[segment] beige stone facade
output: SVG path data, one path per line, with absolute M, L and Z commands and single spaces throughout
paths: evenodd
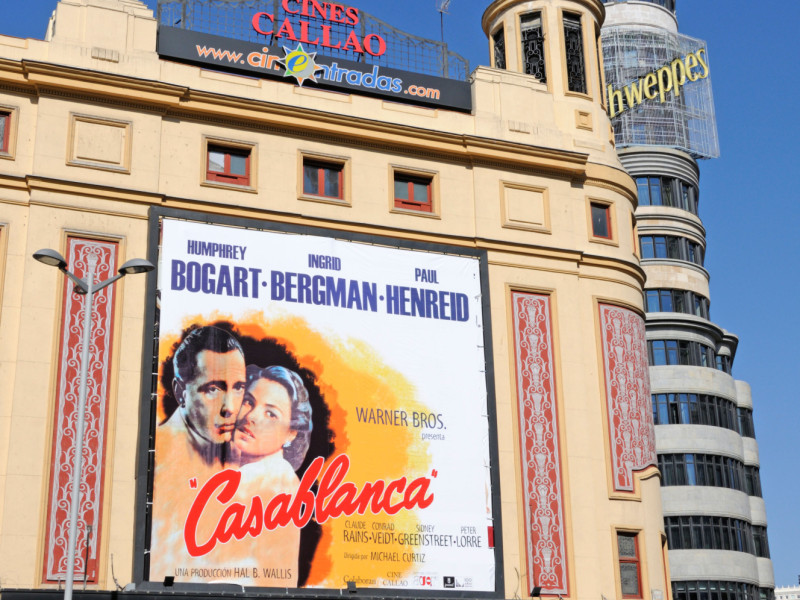
M 433 109 L 218 72 L 159 59 L 156 49 L 157 20 L 138 0 L 60 0 L 45 41 L 0 37 L 0 110 L 10 115 L 11 143 L 0 159 L 0 564 L 0 588 L 53 589 L 42 577 L 56 395 L 64 277 L 31 258 L 37 249 L 50 246 L 64 253 L 71 234 L 119 242 L 119 262 L 148 255 L 148 210 L 160 207 L 426 242 L 487 251 L 502 521 L 503 570 L 506 598 L 529 596 L 518 401 L 511 291 L 534 291 L 551 299 L 567 565 L 567 598 L 622 598 L 616 532 L 637 534 L 642 598 L 668 600 L 669 590 L 658 472 L 653 464 L 633 472 L 634 489 L 622 493 L 612 484 L 608 405 L 599 304 L 616 305 L 642 316 L 643 273 L 639 266 L 634 233 L 635 186 L 617 159 L 604 106 L 596 40 L 604 13 L 600 0 L 497 0 L 487 8 L 483 25 L 489 37 L 504 25 L 509 63 L 506 70 L 479 66 L 471 76 L 472 114 Z M 137 465 L 140 405 L 150 392 L 141 388 L 147 280 L 137 275 L 117 283 L 109 381 L 105 474 L 96 590 L 114 589 L 112 571 L 121 584 L 134 580 Z M 546 84 L 519 71 L 518 16 L 534 9 L 544 14 L 549 80 Z M 560 21 L 565 11 L 581 17 L 586 53 L 587 93 L 568 92 L 565 81 Z M 324 158 L 344 164 L 343 200 L 332 202 L 302 194 L 302 157 Z M 247 185 L 230 185 L 206 179 L 208 143 L 249 151 L 251 176 Z M 431 177 L 433 209 L 429 215 L 394 207 L 391 181 L 395 170 Z M 608 239 L 592 235 L 591 204 L 607 206 L 612 231 Z M 708 285 L 702 277 L 688 286 Z

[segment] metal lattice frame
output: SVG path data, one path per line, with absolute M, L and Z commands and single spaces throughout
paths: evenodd
M 682 150 L 696 158 L 715 158 L 720 156 L 711 81 L 709 77 L 692 82 L 688 81 L 681 88 L 679 97 L 669 91 L 665 102 L 650 100 L 627 110 L 612 119 L 617 147 L 648 145 L 663 146 Z M 661 30 L 626 27 L 611 27 L 602 29 L 602 38 L 606 83 L 616 90 L 637 81 L 641 77 L 706 46 L 705 41 Z
M 308 22 L 309 39 L 322 38 L 322 25 L 330 26 L 330 39 L 344 42 L 353 30 L 361 41 L 369 34 L 377 34 L 386 41 L 387 51 L 380 57 L 329 48 L 318 45 L 306 49 L 320 54 L 368 64 L 465 81 L 469 74 L 469 64 L 465 58 L 448 50 L 445 43 L 418 37 L 401 31 L 363 11 L 359 11 L 360 22 L 356 25 L 324 21 L 318 17 L 304 17 L 287 13 L 282 9 L 280 0 L 158 0 L 158 22 L 163 25 L 263 44 L 295 46 L 296 42 L 282 38 L 277 39 L 257 33 L 252 26 L 253 15 L 258 12 L 265 12 L 274 15 L 276 31 L 287 17 L 299 37 L 301 19 Z

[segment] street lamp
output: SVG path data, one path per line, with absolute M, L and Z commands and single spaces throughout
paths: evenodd
M 85 431 L 85 411 L 86 403 L 92 305 L 93 294 L 115 282 L 126 275 L 152 271 L 155 267 L 149 261 L 142 259 L 131 259 L 120 267 L 117 275 L 95 285 L 94 276 L 97 263 L 97 255 L 93 253 L 88 255 L 88 270 L 85 280 L 79 278 L 67 269 L 67 262 L 60 253 L 51 249 L 43 249 L 34 253 L 33 257 L 44 264 L 56 267 L 75 284 L 74 292 L 86 296 L 84 306 L 80 379 L 79 398 L 77 415 L 75 449 L 71 482 L 71 498 L 67 561 L 67 572 L 64 599 L 71 600 L 73 588 L 77 539 L 77 526 L 80 497 L 80 483 L 82 468 L 82 455 Z

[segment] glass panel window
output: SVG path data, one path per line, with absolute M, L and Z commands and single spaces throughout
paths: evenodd
M 209 144 L 207 154 L 207 180 L 242 185 L 250 185 L 250 149 L 231 148 Z
M 621 590 L 624 598 L 642 598 L 640 579 L 640 562 L 638 550 L 638 540 L 636 534 L 618 532 L 617 537 Z
M 654 241 L 652 236 L 641 236 L 640 241 L 640 245 L 643 259 L 651 258 L 655 258 Z
M 0 152 L 8 152 L 9 146 L 9 139 L 11 115 L 6 111 L 0 111 Z
M 660 206 L 664 203 L 662 202 L 661 187 L 661 178 L 654 177 L 650 179 L 650 188 L 651 204 L 654 206 Z
M 655 256 L 657 258 L 668 258 L 667 249 L 667 237 L 663 236 L 654 236 Z
M 678 347 L 678 341 L 674 340 L 667 340 L 665 343 L 666 345 L 667 365 L 676 365 L 681 364 L 679 360 Z
M 668 290 L 663 290 L 660 292 L 661 306 L 663 312 L 673 312 L 672 293 Z
M 408 175 L 400 173 L 395 173 L 394 178 L 394 204 L 396 208 L 401 208 L 414 210 L 422 212 L 432 212 L 432 179 L 427 177 L 421 176 Z
M 305 194 L 330 198 L 335 199 L 343 199 L 343 165 L 338 163 L 331 163 L 322 161 L 310 160 L 304 160 L 303 169 L 303 193 Z
M 638 196 L 639 204 L 643 206 L 650 205 L 650 199 L 648 179 L 649 178 L 643 177 L 636 178 Z
M 612 237 L 609 206 L 607 205 L 596 203 L 591 203 L 592 236 L 607 239 L 611 239 Z
M 646 294 L 647 312 L 660 312 L 661 310 L 659 299 L 659 290 L 647 290 Z
M 662 201 L 664 206 L 675 206 L 675 203 L 673 199 L 673 194 L 672 179 L 665 178 L 661 178 Z
M 653 366 L 667 365 L 665 342 L 661 340 L 651 342 L 652 354 Z

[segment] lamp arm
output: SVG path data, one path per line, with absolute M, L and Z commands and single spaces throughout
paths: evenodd
M 122 278 L 126 274 L 120 273 L 104 281 L 93 286 L 92 292 L 94 293 L 99 291 L 104 288 Z
M 65 268 L 62 268 L 61 271 L 74 283 L 76 287 L 83 291 L 83 293 L 88 293 L 88 288 L 86 282 L 76 276 L 71 272 Z

